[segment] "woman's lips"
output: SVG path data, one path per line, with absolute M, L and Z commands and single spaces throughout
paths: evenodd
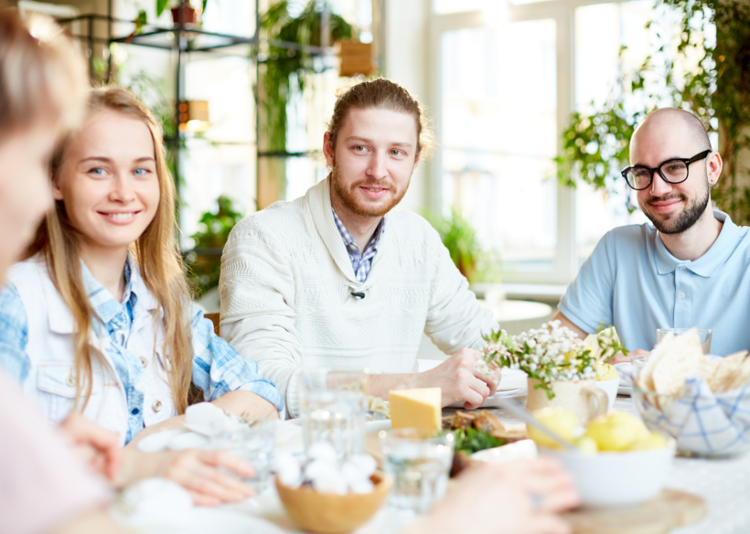
M 114 224 L 119 225 L 126 225 L 131 223 L 136 218 L 140 211 L 134 212 L 97 212 L 102 216 L 108 221 Z

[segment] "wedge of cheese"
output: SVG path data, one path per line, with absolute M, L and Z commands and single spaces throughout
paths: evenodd
M 442 412 L 441 403 L 441 388 L 422 388 L 420 389 L 394 390 L 389 393 L 390 408 L 392 423 L 392 428 L 422 428 L 438 430 L 442 428 L 441 416 Z

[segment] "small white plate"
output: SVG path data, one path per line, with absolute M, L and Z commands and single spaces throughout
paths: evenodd
M 498 399 L 503 398 L 515 397 L 527 394 L 527 388 L 520 388 L 518 389 L 499 391 L 495 393 L 495 395 L 488 397 L 480 407 L 481 408 L 486 408 L 499 407 L 501 405 Z M 464 402 L 460 401 L 447 406 L 450 408 L 455 408 L 464 409 Z
M 618 388 L 618 394 L 627 396 L 631 396 L 632 388 L 632 379 L 633 367 L 630 362 L 623 362 L 613 365 L 620 375 L 620 382 Z

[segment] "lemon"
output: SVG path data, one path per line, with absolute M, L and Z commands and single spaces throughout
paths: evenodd
M 596 454 L 598 450 L 598 446 L 596 442 L 592 439 L 586 436 L 582 436 L 574 441 L 574 443 L 579 450 L 585 454 Z
M 635 442 L 648 437 L 648 431 L 643 423 L 635 416 L 624 412 L 614 411 L 606 415 L 596 418 L 589 424 L 584 436 L 593 439 L 597 444 L 600 451 L 619 451 L 628 450 Z
M 648 436 L 638 440 L 629 448 L 632 450 L 649 450 L 660 449 L 666 447 L 668 443 L 668 439 L 664 436 L 656 432 L 650 431 Z
M 596 369 L 597 381 L 605 381 L 614 380 L 620 377 L 617 371 L 612 365 L 608 364 L 600 364 Z
M 564 439 L 571 441 L 574 439 L 574 433 L 579 424 L 578 416 L 572 411 L 568 409 L 559 407 L 549 407 L 535 411 L 533 415 L 537 420 Z M 531 425 L 527 425 L 528 436 L 539 446 L 551 448 L 560 448 L 560 446 L 548 436 Z

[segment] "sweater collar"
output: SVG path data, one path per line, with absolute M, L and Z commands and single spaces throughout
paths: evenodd
M 333 209 L 330 198 L 330 176 L 309 189 L 307 195 L 313 220 L 317 230 L 339 269 L 349 281 L 352 287 L 358 287 L 363 284 L 357 280 L 351 262 L 350 257 L 335 221 L 331 214 Z M 386 233 L 384 231 L 378 244 L 379 250 L 373 261 L 373 268 L 383 253 Z M 371 283 L 370 276 L 365 284 Z

